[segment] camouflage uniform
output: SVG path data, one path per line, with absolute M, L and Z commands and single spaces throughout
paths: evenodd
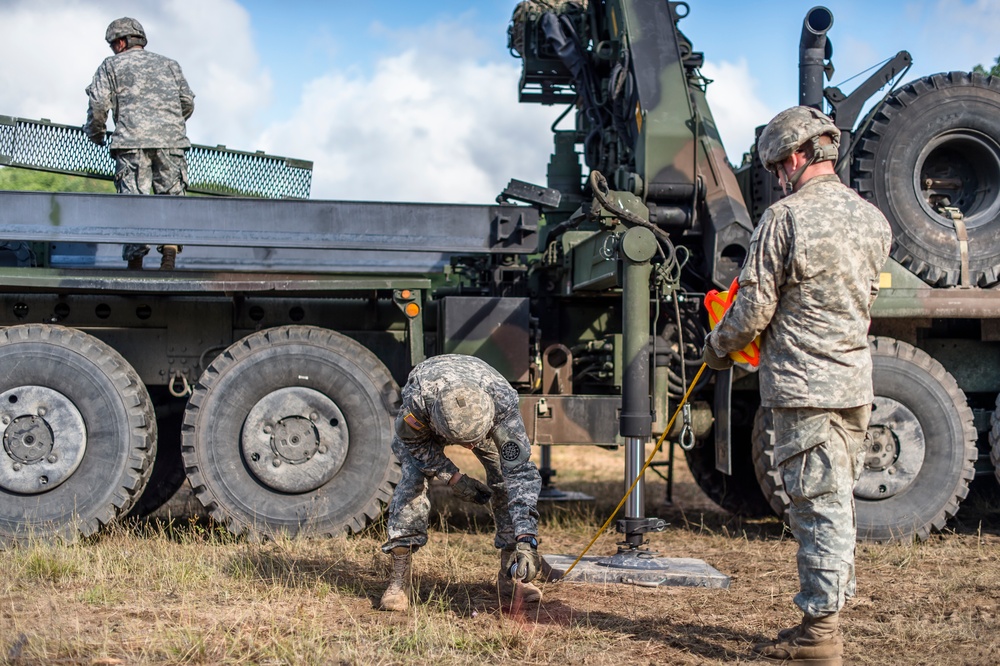
M 760 382 L 762 406 L 774 408 L 775 459 L 791 502 L 788 521 L 799 544 L 798 563 L 801 590 L 794 600 L 807 616 L 817 617 L 838 611 L 854 592 L 854 553 L 856 534 L 853 488 L 861 469 L 864 443 L 873 396 L 870 353 L 867 341 L 871 306 L 878 291 L 879 273 L 888 255 L 892 234 L 883 215 L 832 175 L 818 175 L 804 182 L 799 190 L 768 208 L 752 236 L 748 260 L 739 278 L 740 292 L 731 308 L 706 341 L 719 356 L 740 349 L 761 334 Z
M 187 166 L 184 151 L 191 145 L 186 135 L 185 120 L 193 114 L 194 96 L 176 61 L 141 48 L 130 48 L 105 59 L 96 72 L 92 84 L 85 90 L 90 100 L 85 130 L 93 142 L 100 144 L 104 142 L 108 113 L 113 113 L 115 125 L 110 152 L 116 163 L 115 185 L 118 193 L 149 194 L 151 186 L 155 194 L 184 195 L 187 187 Z M 123 256 L 126 260 L 147 254 L 148 246 L 130 244 L 125 246 Z
M 396 420 L 396 434 L 391 445 L 402 467 L 402 477 L 393 494 L 389 509 L 388 526 L 389 540 L 381 547 L 386 554 L 396 547 L 420 547 L 426 543 L 429 512 L 428 479 L 434 478 L 447 481 L 460 471 L 442 450 L 450 443 L 435 432 L 431 415 L 441 390 L 460 382 L 472 380 L 482 388 L 495 404 L 492 426 L 484 439 L 469 446 L 486 470 L 488 485 L 492 492 L 491 504 L 496 525 L 495 547 L 499 549 L 514 546 L 516 535 L 537 534 L 537 500 L 541 485 L 540 476 L 534 464 L 524 456 L 514 465 L 501 460 L 497 440 L 513 440 L 526 452 L 530 445 L 519 410 L 517 393 L 497 371 L 480 359 L 465 355 L 449 354 L 430 358 L 413 368 L 402 391 L 403 403 Z

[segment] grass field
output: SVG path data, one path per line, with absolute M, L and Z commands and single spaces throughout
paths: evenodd
M 0 664 L 261 664 L 727 664 L 748 661 L 752 644 L 799 620 L 791 600 L 797 588 L 793 542 L 777 520 L 742 521 L 722 513 L 701 494 L 685 469 L 678 469 L 674 505 L 663 508 L 663 482 L 647 485 L 648 513 L 671 521 L 667 531 L 650 536 L 650 546 L 668 556 L 701 558 L 733 579 L 729 590 L 545 583 L 543 603 L 513 608 L 499 600 L 492 582 L 497 569 L 489 516 L 438 496 L 431 543 L 417 554 L 414 566 L 420 601 L 408 614 L 392 614 L 374 610 L 385 584 L 389 564 L 378 548 L 385 530 L 377 524 L 361 535 L 333 539 L 251 543 L 198 520 L 158 521 L 118 529 L 73 546 L 37 544 L 5 551 L 0 572 Z M 1000 513 L 994 500 L 972 499 L 949 531 L 923 543 L 858 546 L 859 593 L 845 611 L 846 664 L 1000 664 Z M 578 555 L 623 493 L 622 452 L 559 448 L 554 455 L 560 486 L 597 495 L 594 504 L 543 506 L 542 551 Z M 613 554 L 617 535 L 610 534 L 595 543 L 592 554 Z M 475 463 L 455 452 L 460 466 L 476 473 Z

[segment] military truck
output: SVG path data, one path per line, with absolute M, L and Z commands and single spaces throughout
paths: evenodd
M 206 509 L 235 533 L 328 534 L 360 530 L 381 512 L 400 473 L 390 451 L 392 417 L 407 370 L 426 356 L 445 352 L 473 353 L 493 363 L 522 394 L 522 414 L 535 445 L 590 444 L 626 446 L 626 482 L 637 476 L 650 438 L 663 430 L 683 395 L 692 395 L 668 435 L 668 472 L 676 443 L 704 492 L 723 507 L 739 514 L 783 513 L 787 498 L 767 461 L 772 449 L 769 414 L 760 408 L 755 374 L 743 368 L 695 377 L 708 322 L 700 304 L 707 290 L 727 288 L 746 256 L 755 218 L 781 194 L 753 154 L 736 170 L 729 164 L 706 99 L 702 56 L 678 27 L 690 8 L 685 2 L 528 0 L 516 6 L 509 31 L 509 47 L 522 62 L 519 101 L 566 106 L 556 124 L 546 187 L 512 180 L 492 206 L 0 192 L 0 236 L 11 250 L 0 273 L 0 423 L 5 428 L 0 467 L 0 538 L 87 535 L 126 515 L 154 509 L 186 477 Z M 860 538 L 883 540 L 923 537 L 955 514 L 981 457 L 1000 456 L 1000 420 L 993 416 L 1000 385 L 989 364 L 997 356 L 996 238 L 1000 170 L 999 81 L 965 73 L 940 74 L 901 85 L 910 56 L 901 51 L 850 94 L 822 85 L 829 68 L 831 12 L 819 6 L 806 14 L 800 39 L 800 102 L 828 108 L 845 135 L 837 172 L 888 216 L 896 238 L 871 325 L 876 397 L 864 474 L 856 492 Z M 175 272 L 124 271 L 116 246 L 123 242 L 185 244 Z M 632 548 L 664 523 L 644 515 L 641 491 L 618 526 Z M 862 116 L 869 98 L 886 86 L 890 90 Z M 549 490 L 553 473 L 543 455 L 542 472 Z

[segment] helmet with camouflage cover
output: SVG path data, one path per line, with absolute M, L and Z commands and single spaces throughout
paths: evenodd
M 145 46 L 146 42 L 146 35 L 144 29 L 137 19 L 126 17 L 122 17 L 111 22 L 108 27 L 106 33 L 106 41 L 110 44 L 116 40 L 124 38 L 131 43 L 133 42 Z
M 778 166 L 807 143 L 812 145 L 812 154 L 809 164 L 837 159 L 840 141 L 840 131 L 829 117 L 815 108 L 803 106 L 797 106 L 782 111 L 771 120 L 758 138 L 757 147 L 761 161 L 768 171 L 776 173 Z M 832 142 L 821 146 L 819 138 L 824 135 L 829 136 Z
M 449 386 L 442 390 L 431 411 L 430 418 L 432 427 L 438 434 L 452 443 L 461 444 L 474 444 L 484 439 L 492 427 L 495 410 L 492 398 L 479 386 L 471 382 L 460 382 Z

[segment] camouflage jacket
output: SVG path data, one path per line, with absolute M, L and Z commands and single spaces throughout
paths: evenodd
M 402 405 L 396 421 L 396 439 L 410 452 L 425 476 L 448 481 L 460 470 L 444 453 L 444 447 L 450 444 L 433 431 L 430 415 L 441 389 L 459 380 L 471 378 L 482 387 L 495 403 L 493 428 L 476 447 L 497 447 L 491 435 L 498 428 L 503 428 L 507 436 L 515 438 L 526 448 L 530 445 L 520 413 L 518 395 L 514 388 L 490 365 L 475 357 L 456 354 L 434 356 L 419 364 L 412 370 L 402 391 Z M 541 485 L 540 477 L 536 467 L 529 459 L 514 467 L 501 466 L 509 500 L 509 510 L 516 534 L 537 534 L 537 500 Z
M 719 355 L 740 349 L 761 334 L 760 385 L 762 404 L 769 407 L 849 408 L 872 402 L 871 358 L 867 340 L 871 307 L 879 289 L 879 273 L 887 258 L 891 241 L 891 229 L 882 213 L 840 182 L 836 175 L 820 175 L 807 180 L 799 190 L 769 207 L 752 235 L 748 259 L 739 277 L 739 292 L 733 305 L 707 339 Z
M 186 135 L 185 121 L 192 115 L 194 108 L 194 95 L 183 75 L 179 64 L 173 60 L 140 48 L 133 48 L 106 58 L 95 73 L 93 81 L 86 91 L 89 98 L 89 107 L 85 130 L 91 139 L 98 143 L 102 143 L 109 112 L 113 114 L 115 129 L 111 144 L 112 149 L 163 148 L 187 148 L 191 145 Z

